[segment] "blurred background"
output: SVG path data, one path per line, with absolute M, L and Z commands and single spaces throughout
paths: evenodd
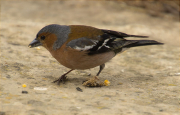
M 124 1 L 127 5 L 138 7 L 144 9 L 146 12 L 147 13 L 152 16 L 156 17 L 167 16 L 169 14 L 173 17 L 171 18 L 177 19 L 177 21 L 179 20 L 179 16 L 180 12 L 179 8 L 180 4 L 178 0 L 141 0 L 127 1 L 128 0 Z M 118 1 L 122 1 L 124 0 L 120 0 Z
M 94 26 L 98 28 L 113 29 L 119 31 L 135 34 L 141 34 L 150 35 L 151 37 L 167 43 L 178 45 L 176 41 L 180 42 L 174 34 L 179 34 L 179 0 L 168 0 L 170 1 L 162 0 L 139 0 L 129 1 L 123 0 L 107 1 L 103 0 L 99 1 L 88 1 L 84 0 L 72 1 L 73 0 L 67 1 L 62 0 L 58 1 L 57 0 L 39 1 L 23 1 L 1 1 L 1 23 L 6 22 L 10 23 L 11 22 L 18 24 L 19 23 L 29 23 L 32 27 L 34 24 L 33 30 L 37 28 L 36 32 L 45 25 L 53 23 L 64 25 L 76 25 L 78 24 Z M 175 39 L 170 41 L 168 38 Z M 41 25 L 38 28 L 38 24 L 43 24 Z M 161 36 L 167 34 L 163 38 Z
M 180 115 L 180 96 L 179 92 L 180 86 L 180 36 L 180 28 L 179 17 L 180 11 L 179 7 L 180 5 L 179 0 L 102 0 L 45 0 L 1 0 L 0 21 L 0 71 L 0 115 L 50 115 L 66 114 L 67 115 L 91 115 L 95 114 L 102 115 L 117 115 L 121 114 L 132 115 Z M 49 24 L 72 25 L 84 25 L 93 26 L 97 28 L 114 30 L 130 34 L 150 36 L 147 39 L 155 40 L 166 44 L 159 46 L 151 46 L 132 48 L 123 53 L 118 55 L 106 64 L 105 68 L 100 75 L 100 79 L 104 80 L 106 79 L 110 81 L 111 85 L 107 87 L 97 88 L 87 88 L 82 86 L 82 81 L 90 78 L 89 73 L 94 76 L 97 72 L 99 67 L 88 70 L 76 70 L 68 75 L 68 82 L 59 86 L 51 82 L 59 77 L 63 73 L 67 72 L 69 69 L 62 66 L 52 57 L 46 49 L 41 47 L 38 49 L 34 48 L 30 49 L 28 45 L 36 36 L 37 33 L 40 29 Z M 40 91 L 34 90 L 34 87 L 39 87 L 48 88 L 44 91 Z M 84 92 L 77 91 L 76 87 L 80 87 Z M 22 94 L 21 91 L 28 91 L 28 94 Z M 22 84 L 27 84 L 26 88 L 22 88 Z M 142 39 L 140 38 L 126 38 L 129 39 Z

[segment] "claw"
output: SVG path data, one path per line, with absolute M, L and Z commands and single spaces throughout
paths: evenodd
M 67 80 L 67 76 L 63 75 L 60 77 L 60 78 L 52 82 L 55 83 L 57 82 L 58 85 L 60 85 L 60 82 L 66 83 L 64 82 Z
M 66 83 L 65 82 L 67 78 L 67 76 L 66 75 L 72 71 L 74 70 L 72 68 L 71 70 L 64 74 L 58 79 L 52 82 L 55 83 L 57 82 L 58 85 L 60 85 L 60 82 Z

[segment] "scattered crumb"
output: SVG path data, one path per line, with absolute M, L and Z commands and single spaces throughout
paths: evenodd
M 82 84 L 83 86 L 92 87 L 100 87 L 105 86 L 105 84 L 99 80 L 97 76 L 95 76 L 86 81 Z
M 47 90 L 47 88 L 41 87 L 34 87 L 34 90 Z
M 40 50 L 40 47 L 34 47 L 38 50 Z
M 104 83 L 105 86 L 109 86 L 110 84 L 111 83 L 107 80 L 105 80 Z
M 21 86 L 25 88 L 26 86 L 26 84 L 24 84 Z

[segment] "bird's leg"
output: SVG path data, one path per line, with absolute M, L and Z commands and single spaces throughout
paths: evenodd
M 55 83 L 57 82 L 58 86 L 62 80 L 63 84 L 64 83 L 66 79 L 66 75 L 75 69 L 71 69 L 71 70 L 64 74 L 60 77 L 58 77 L 60 78 L 52 82 Z
M 98 77 L 99 75 L 104 68 L 105 66 L 105 64 L 101 64 L 103 65 L 100 65 L 100 69 L 98 73 L 97 74 Z

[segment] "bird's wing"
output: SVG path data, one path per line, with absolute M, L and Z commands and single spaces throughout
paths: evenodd
M 71 41 L 67 43 L 67 46 L 80 51 L 87 51 L 96 46 L 98 42 L 98 40 L 91 39 L 84 37 L 82 37 L 77 39 L 71 40 Z
M 87 37 L 83 37 L 72 40 L 67 43 L 67 46 L 72 48 L 76 50 L 83 51 L 88 51 L 86 52 L 90 55 L 102 53 L 114 50 L 115 48 L 116 50 L 116 44 L 114 44 L 118 41 L 122 41 L 123 42 L 118 42 L 118 48 L 120 48 L 124 46 L 135 42 L 136 41 L 130 42 L 126 42 L 129 41 L 123 38 L 126 37 L 142 37 L 144 38 L 148 36 L 129 35 L 121 32 L 120 32 L 109 30 L 101 30 L 103 34 L 100 35 L 96 37 L 91 38 Z
M 124 33 L 116 31 L 110 30 L 108 30 L 102 29 L 103 32 L 111 36 L 113 36 L 117 38 L 121 38 L 130 37 L 136 37 L 143 38 L 147 38 L 148 36 L 132 35 L 131 35 Z

